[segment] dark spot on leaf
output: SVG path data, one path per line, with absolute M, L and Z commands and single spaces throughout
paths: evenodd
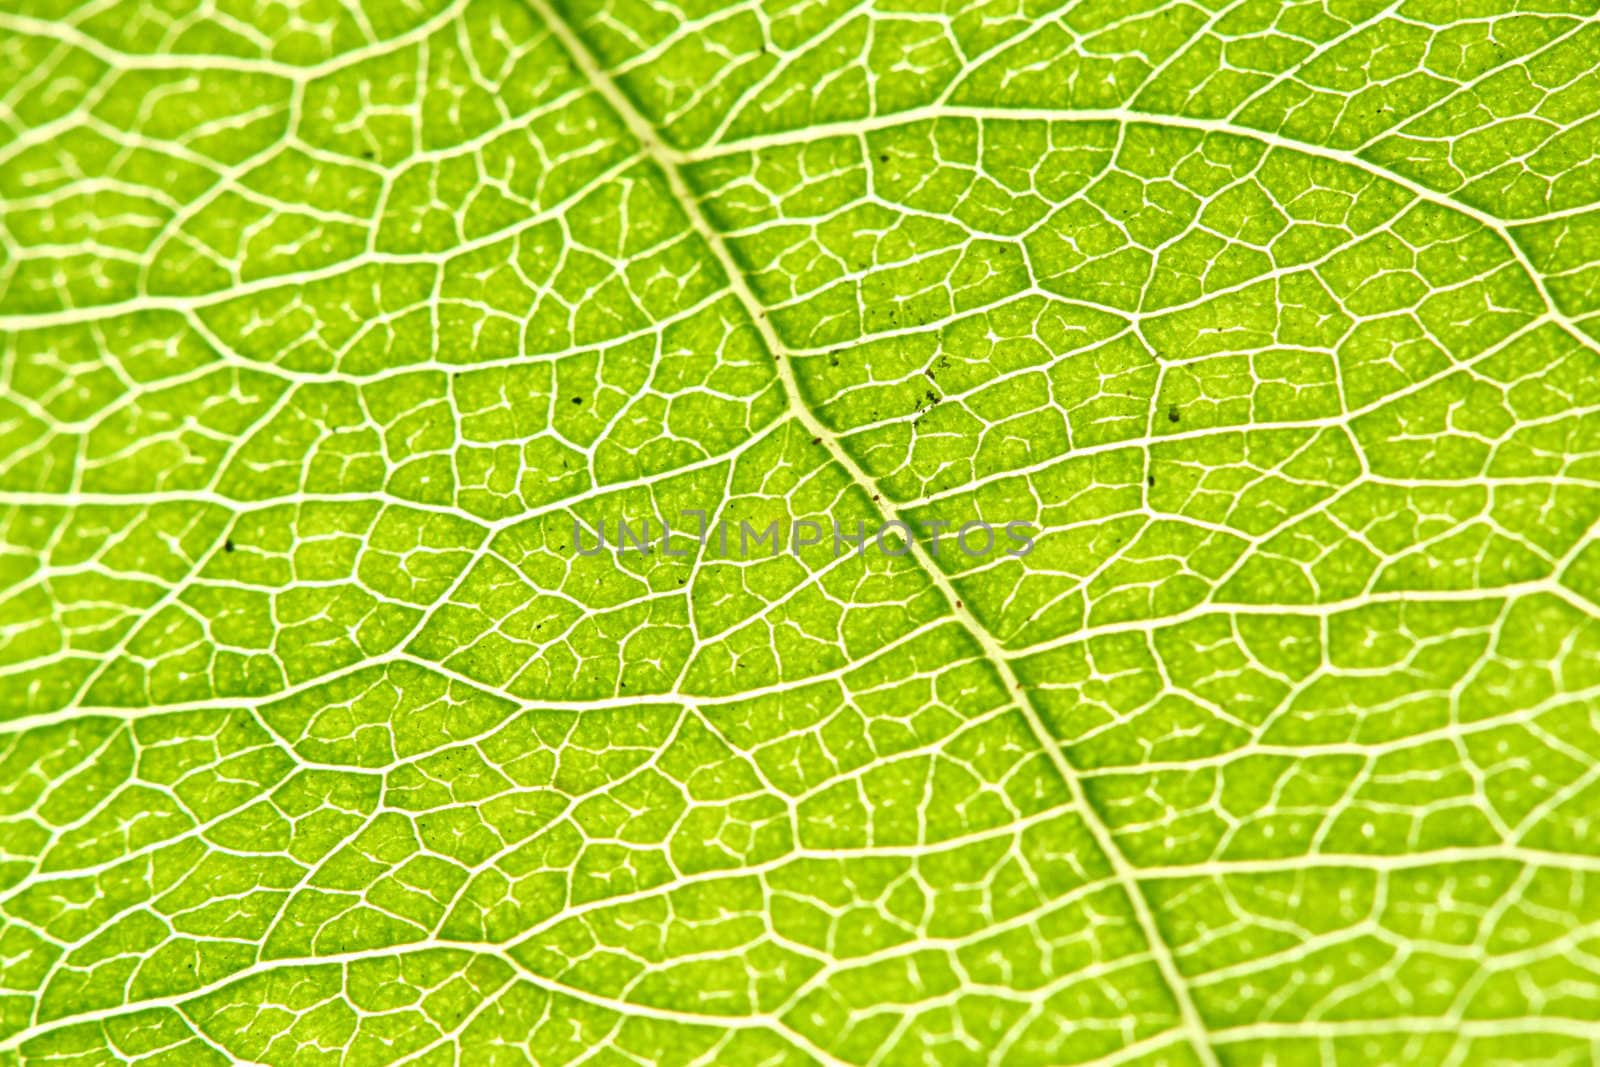
M 572 403 L 576 405 L 581 405 L 583 402 L 583 398 L 579 397 L 572 397 Z
M 1167 413 L 1169 421 L 1175 423 L 1179 422 L 1181 417 L 1178 409 L 1175 405 L 1168 408 L 1168 413 Z
M 224 552 L 233 552 L 235 549 L 235 543 L 230 539 L 224 541 Z

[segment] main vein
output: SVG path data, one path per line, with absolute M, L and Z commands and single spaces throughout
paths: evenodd
M 677 155 L 664 145 L 652 124 L 604 69 L 579 35 L 545 0 L 525 0 L 573 59 L 573 63 L 640 143 L 643 154 L 657 166 L 692 227 L 718 261 L 730 287 L 773 356 L 791 415 L 828 449 L 831 457 L 868 496 L 876 500 L 883 495 L 876 483 L 838 443 L 806 405 L 781 341 L 726 242 L 709 220 L 683 174 Z M 945 599 L 947 606 L 977 642 L 1009 692 L 1013 694 L 1036 742 L 1048 755 L 1086 825 L 1121 884 L 1153 959 L 1178 1009 L 1181 1028 L 1203 1065 L 1218 1067 L 1204 1024 L 1142 891 L 1134 868 L 1089 800 L 1074 768 L 1052 736 L 993 635 L 954 606 L 960 601 L 950 580 L 916 538 L 908 538 L 916 560 Z

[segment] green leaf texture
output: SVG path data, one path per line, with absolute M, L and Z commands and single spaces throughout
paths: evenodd
M 1593 1064 L 1600 1053 L 1600 14 L 1583 0 L 0 0 L 0 1061 L 7 1064 L 1166 1065 Z M 1034 523 L 1029 555 L 831 553 L 576 554 L 572 521 L 676 521 L 684 509 L 736 520 Z

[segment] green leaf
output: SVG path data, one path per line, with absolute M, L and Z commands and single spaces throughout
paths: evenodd
M 0 19 L 0 427 L 0 1063 L 1050 1065 L 1591 1063 L 1600 1011 L 1600 12 L 1591 0 L 1365 3 L 684 4 L 589 0 L 9 1 Z M 575 535 L 673 525 L 685 553 L 590 551 Z M 956 540 L 974 522 L 998 530 L 999 548 L 972 555 Z M 690 513 L 734 531 L 697 545 Z M 781 551 L 738 543 L 776 521 Z M 839 552 L 834 525 L 868 542 Z M 911 545 L 870 534 L 895 521 Z

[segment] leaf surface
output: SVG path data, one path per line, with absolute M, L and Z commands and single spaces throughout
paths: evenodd
M 26 1063 L 1268 1064 L 1594 1062 L 1600 1017 L 1600 23 L 1593 3 L 713 3 L 565 0 L 161 4 L 9 0 L 1 14 L 0 220 L 0 1061 Z M 681 524 L 687 512 L 730 523 L 914 528 L 911 549 L 580 553 L 574 525 Z M 954 531 L 975 521 L 1036 531 L 1029 554 L 959 551 Z

